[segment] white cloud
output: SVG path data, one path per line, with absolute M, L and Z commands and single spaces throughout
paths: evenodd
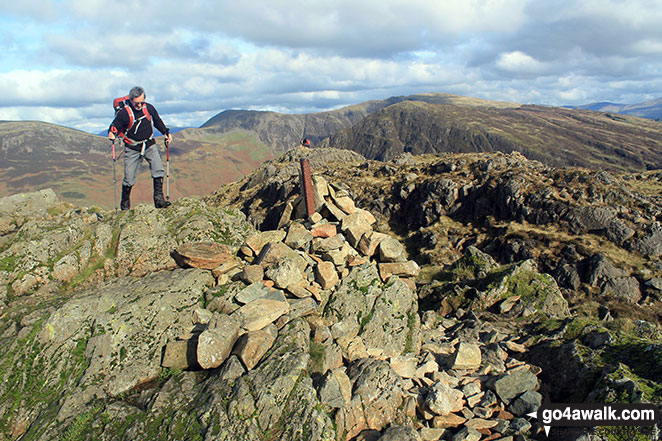
M 173 125 L 197 125 L 226 108 L 278 109 L 292 112 L 317 111 L 389 96 L 426 92 L 449 92 L 490 99 L 559 104 L 582 104 L 578 100 L 636 102 L 638 97 L 649 97 L 659 86 L 662 57 L 662 10 L 652 0 L 443 0 L 256 0 L 252 2 L 152 0 L 137 2 L 119 0 L 110 8 L 102 0 L 61 0 L 55 3 L 25 0 L 0 7 L 0 24 L 4 24 L 6 49 L 0 54 L 0 116 L 66 122 L 77 127 L 106 127 L 112 99 L 138 84 L 146 88 L 148 96 Z
M 544 70 L 544 64 L 530 56 L 520 51 L 515 51 L 506 53 L 500 55 L 495 65 L 500 69 L 517 74 L 531 74 L 542 73 Z

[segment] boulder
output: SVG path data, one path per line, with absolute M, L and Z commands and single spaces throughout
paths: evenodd
M 479 368 L 481 364 L 481 352 L 480 347 L 476 344 L 460 342 L 453 356 L 450 366 L 453 369 L 474 370 Z
M 58 202 L 55 192 L 51 188 L 31 193 L 23 193 L 0 198 L 0 217 L 13 216 L 21 216 L 25 215 L 43 217 L 48 216 L 48 209 L 54 207 Z
M 344 367 L 329 370 L 324 376 L 318 393 L 319 393 L 320 402 L 331 408 L 343 408 L 352 399 L 352 389 L 350 380 L 346 373 L 346 369 Z
M 289 305 L 286 301 L 276 300 L 265 298 L 258 298 L 243 306 L 233 313 L 240 321 L 240 327 L 247 331 L 254 331 L 262 329 L 275 321 L 280 317 L 289 311 Z
M 404 282 L 396 277 L 391 278 L 387 284 L 381 284 L 375 264 L 365 267 L 353 267 L 347 277 L 343 279 L 329 299 L 327 308 L 325 308 L 325 317 L 334 323 L 332 327 L 350 338 L 356 335 L 360 335 L 367 351 L 378 352 L 387 357 L 400 355 L 407 352 L 417 353 L 420 346 L 420 320 L 418 316 L 418 304 L 416 296 Z
M 292 259 L 285 259 L 269 267 L 264 274 L 266 278 L 273 281 L 276 288 L 284 289 L 291 285 L 298 284 L 303 281 L 303 275 L 300 269 L 299 261 Z
M 322 224 L 314 227 L 310 230 L 310 234 L 314 237 L 325 238 L 329 238 L 335 236 L 337 233 L 337 228 L 335 224 Z
M 215 282 L 209 272 L 197 269 L 179 270 L 158 273 L 142 278 L 121 278 L 100 287 L 81 292 L 55 311 L 44 324 L 37 337 L 43 346 L 41 353 L 44 360 L 55 360 L 74 348 L 78 342 L 85 341 L 85 351 L 89 356 L 89 364 L 78 382 L 80 389 L 101 382 L 106 393 L 112 397 L 127 392 L 139 385 L 157 379 L 161 371 L 162 349 L 180 335 L 188 333 L 192 328 L 191 316 L 205 290 Z M 52 374 L 59 378 L 63 367 L 53 361 Z M 44 372 L 44 381 L 50 374 Z M 149 328 L 143 325 L 149 322 Z
M 528 369 L 519 369 L 512 372 L 508 372 L 498 378 L 494 383 L 492 389 L 504 403 L 508 405 L 517 397 L 520 395 L 530 391 L 535 391 L 538 387 L 538 378 Z
M 438 415 L 445 416 L 462 410 L 464 406 L 464 396 L 462 392 L 450 386 L 441 380 L 435 384 L 430 390 L 425 400 L 428 409 Z
M 401 242 L 396 239 L 389 236 L 380 241 L 378 248 L 379 258 L 381 262 L 402 262 L 406 261 L 406 253 L 404 247 Z
M 291 439 L 302 433 L 306 433 L 306 439 L 315 440 L 335 439 L 335 432 L 329 416 L 324 412 L 311 379 L 306 372 L 309 359 L 309 344 L 310 328 L 304 320 L 298 319 L 291 322 L 281 330 L 271 349 L 254 369 L 232 381 L 232 388 L 212 375 L 201 385 L 200 404 L 197 415 L 218 415 L 217 438 L 229 440 L 237 439 L 254 440 L 263 438 L 265 429 L 270 431 L 278 439 Z M 211 420 L 204 420 L 212 427 Z
M 402 407 L 405 392 L 402 386 L 400 377 L 392 370 L 386 361 L 369 358 L 365 358 L 356 361 L 349 367 L 347 373 L 352 383 L 352 397 L 349 403 L 337 411 L 336 416 L 337 432 L 346 434 L 346 439 L 351 439 L 362 431 L 370 429 L 380 431 L 399 417 L 404 418 Z
M 246 238 L 244 245 L 248 246 L 252 252 L 255 256 L 259 255 L 266 244 L 280 242 L 284 240 L 286 236 L 286 232 L 282 230 L 274 230 L 270 231 L 260 232 Z
M 264 355 L 272 346 L 278 335 L 278 330 L 275 325 L 271 324 L 262 329 L 246 333 L 240 337 L 236 343 L 232 352 L 240 359 L 247 370 L 251 370 L 257 365 Z
M 355 248 L 365 256 L 372 257 L 376 253 L 379 245 L 381 241 L 389 237 L 389 236 L 383 233 L 372 231 L 367 231 L 361 238 Z
M 292 223 L 289 227 L 287 234 L 284 240 L 284 243 L 293 249 L 306 249 L 309 243 L 313 240 L 313 236 L 309 230 L 306 227 L 299 223 Z
M 389 361 L 392 369 L 399 375 L 404 378 L 412 378 L 416 377 L 417 369 L 417 357 L 412 353 L 404 355 L 391 357 Z
M 528 390 L 518 397 L 512 402 L 508 408 L 508 410 L 514 414 L 514 415 L 523 417 L 529 414 L 538 410 L 541 405 L 542 401 L 542 395 L 536 391 Z
M 262 281 L 264 277 L 264 268 L 260 265 L 246 265 L 242 270 L 239 276 L 242 280 L 248 284 L 258 283 Z
M 583 280 L 590 285 L 596 287 L 602 286 L 607 280 L 618 278 L 626 277 L 627 275 L 624 271 L 615 267 L 603 254 L 594 254 L 588 258 L 584 265 L 586 269 L 583 276 Z
M 662 256 L 662 226 L 659 222 L 655 222 L 650 228 L 644 237 L 635 241 L 633 245 L 633 248 L 648 257 L 657 257 Z
M 190 368 L 198 365 L 197 360 L 197 338 L 193 339 L 187 340 L 177 340 L 167 343 L 165 347 L 161 364 L 165 368 L 176 369 L 181 370 Z
M 239 334 L 240 326 L 240 321 L 234 316 L 223 314 L 215 314 L 209 323 L 207 329 L 201 333 L 198 339 L 197 354 L 197 359 L 200 366 L 204 369 L 211 369 L 220 366 L 227 358 L 230 354 Z
M 603 294 L 622 299 L 630 303 L 638 303 L 642 297 L 639 282 L 635 277 L 621 277 L 617 278 L 613 278 L 609 279 L 603 284 L 602 289 Z
M 200 242 L 198 243 L 190 243 L 179 246 L 174 253 L 175 259 L 180 266 L 185 268 L 188 267 L 206 269 L 211 270 L 230 260 L 232 256 L 228 247 L 223 244 L 208 242 Z
M 298 253 L 282 242 L 270 242 L 265 244 L 260 253 L 256 258 L 253 263 L 267 267 L 288 258 L 291 259 L 295 259 L 299 258 Z
M 387 281 L 392 275 L 403 277 L 417 277 L 420 272 L 420 268 L 415 261 L 409 260 L 411 261 L 386 263 L 379 263 L 378 266 L 380 276 L 383 281 Z
M 381 436 L 376 441 L 423 441 L 421 437 L 417 431 L 413 427 L 409 426 L 391 426 L 385 430 Z
M 338 275 L 336 271 L 335 266 L 332 262 L 324 261 L 323 262 L 319 262 L 315 268 L 315 278 L 322 288 L 325 290 L 333 288 L 337 284 L 339 280 Z

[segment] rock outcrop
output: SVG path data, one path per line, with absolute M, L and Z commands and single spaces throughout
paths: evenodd
M 659 385 L 659 327 L 650 319 L 626 320 L 621 311 L 656 305 L 662 285 L 654 254 L 655 226 L 651 212 L 640 212 L 644 229 L 624 209 L 568 209 L 567 198 L 528 192 L 533 175 L 553 172 L 518 155 L 446 158 L 423 164 L 407 157 L 389 164 L 364 161 L 352 154 L 337 154 L 343 165 L 320 161 L 313 179 L 315 214 L 305 217 L 291 158 L 266 165 L 262 171 L 206 199 L 182 199 L 163 211 L 142 205 L 118 215 L 62 204 L 48 191 L 0 201 L 0 315 L 0 350 L 0 439 L 317 440 L 502 440 L 543 439 L 539 422 L 527 415 L 541 405 L 543 393 L 555 400 L 651 400 Z M 646 271 L 613 259 L 620 249 L 645 262 Z M 498 178 L 499 167 L 521 168 L 505 183 Z M 585 314 L 595 297 L 612 301 L 596 308 L 596 317 Z M 229 206 L 234 191 L 247 198 L 240 211 Z M 351 176 L 380 179 L 353 190 Z M 598 237 L 609 246 L 594 248 L 591 237 Z M 585 197 L 600 198 L 596 192 L 583 189 Z M 558 230 L 542 231 L 551 222 Z

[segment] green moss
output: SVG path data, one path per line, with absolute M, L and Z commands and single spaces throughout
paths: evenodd
M 311 340 L 309 346 L 309 354 L 310 356 L 307 368 L 309 372 L 318 372 L 323 373 L 324 365 L 326 361 L 326 346 L 319 342 Z
M 373 305 L 373 306 L 369 312 L 365 317 L 361 317 L 361 314 L 358 315 L 357 318 L 359 325 L 358 335 L 361 335 L 363 333 L 364 329 L 372 319 L 374 315 L 377 301 Z
M 222 285 L 211 291 L 212 296 L 215 297 L 221 297 L 225 295 L 229 289 L 229 285 Z
M 371 287 L 379 286 L 381 284 L 380 279 L 376 278 L 372 280 L 366 285 L 359 285 L 358 281 L 354 280 L 350 281 L 350 285 L 354 290 L 359 291 L 364 294 L 364 295 L 368 293 Z
M 590 318 L 586 317 L 579 317 L 573 319 L 568 325 L 564 334 L 564 339 L 568 341 L 573 340 L 579 337 L 582 333 L 585 327 L 589 325 L 594 324 L 594 320 Z
M 533 283 L 536 275 L 531 272 L 521 271 L 517 275 L 509 277 L 506 285 L 507 287 L 507 294 L 503 297 L 515 296 L 519 296 L 522 301 L 526 302 L 532 299 L 538 291 L 537 287 Z
M 0 416 L 0 432 L 9 438 L 11 424 L 19 409 L 38 409 L 38 419 L 48 422 L 52 421 L 57 413 L 62 395 L 68 391 L 81 377 L 89 365 L 89 361 L 85 355 L 88 337 L 84 337 L 78 340 L 68 356 L 61 352 L 63 362 L 53 365 L 43 357 L 44 345 L 40 343 L 37 337 L 42 328 L 43 318 L 33 326 L 29 335 L 10 347 L 4 346 L 0 348 L 5 355 L 0 360 L 0 376 L 3 380 L 3 386 L 0 400 L 4 403 L 8 403 L 7 412 Z M 27 440 L 39 438 L 40 433 L 46 430 L 45 425 L 35 423 L 30 426 L 23 439 Z M 59 375 L 55 375 L 54 369 L 59 370 Z
M 164 382 L 171 378 L 171 377 L 175 377 L 179 375 L 184 370 L 179 369 L 163 368 L 159 374 L 159 380 L 160 382 Z
M 605 365 L 620 367 L 610 375 L 613 380 L 625 377 L 629 378 L 637 384 L 643 395 L 644 401 L 662 401 L 662 345 L 656 345 L 644 340 L 633 341 L 628 338 L 608 346 L 598 355 Z M 629 398 L 623 402 L 630 402 L 632 397 L 622 397 L 623 399 Z
M 564 324 L 564 320 L 557 319 L 553 318 L 550 318 L 546 316 L 542 316 L 540 322 L 536 326 L 536 330 L 535 334 L 547 334 L 555 332 L 561 329 Z
M 15 255 L 9 255 L 11 256 L 6 256 L 1 259 L 0 260 L 0 271 L 3 271 L 12 272 L 15 270 L 18 259 L 19 258 Z
M 104 407 L 99 405 L 91 409 L 87 412 L 78 416 L 74 421 L 67 429 L 63 435 L 60 441 L 81 441 L 87 439 L 87 435 L 89 434 L 92 424 Z
M 413 311 L 407 312 L 407 326 L 408 330 L 406 335 L 404 348 L 402 353 L 403 355 L 410 352 L 414 352 L 414 334 L 416 331 L 415 327 L 417 316 L 417 312 Z

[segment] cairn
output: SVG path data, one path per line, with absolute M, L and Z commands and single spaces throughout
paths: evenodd
M 396 237 L 374 230 L 376 220 L 372 214 L 356 206 L 347 189 L 314 175 L 312 182 L 315 212 L 306 218 L 305 198 L 301 197 L 287 204 L 277 230 L 260 232 L 247 238 L 234 254 L 225 247 L 206 243 L 186 245 L 176 251 L 179 264 L 210 269 L 218 285 L 207 294 L 207 309 L 199 308 L 194 312 L 192 332 L 168 343 L 164 351 L 162 366 L 175 369 L 218 368 L 232 355 L 237 356 L 247 371 L 258 365 L 287 323 L 303 316 L 310 323 L 314 341 L 325 346 L 329 354 L 319 372 L 318 397 L 323 405 L 334 411 L 339 433 L 345 432 L 347 439 L 375 440 L 402 427 L 404 439 L 437 440 L 520 440 L 533 428 L 528 415 L 540 406 L 542 397 L 538 392 L 540 369 L 517 359 L 517 354 L 526 351 L 526 340 L 515 339 L 509 331 L 481 321 L 471 312 L 451 318 L 428 312 L 419 317 L 415 282 L 420 270 L 417 263 L 408 259 L 405 248 Z M 370 324 L 366 313 L 336 303 L 339 290 L 354 286 L 361 296 L 374 297 L 371 285 L 396 285 L 412 303 L 404 321 L 405 333 L 385 330 L 386 336 L 376 340 L 364 331 Z M 371 359 L 389 363 L 399 394 L 383 392 L 392 402 L 381 407 L 381 415 L 357 416 L 359 407 L 367 414 L 370 409 L 353 384 L 352 368 Z M 363 285 L 351 278 L 359 270 L 372 270 L 379 278 Z M 395 314 L 381 323 L 394 321 Z

